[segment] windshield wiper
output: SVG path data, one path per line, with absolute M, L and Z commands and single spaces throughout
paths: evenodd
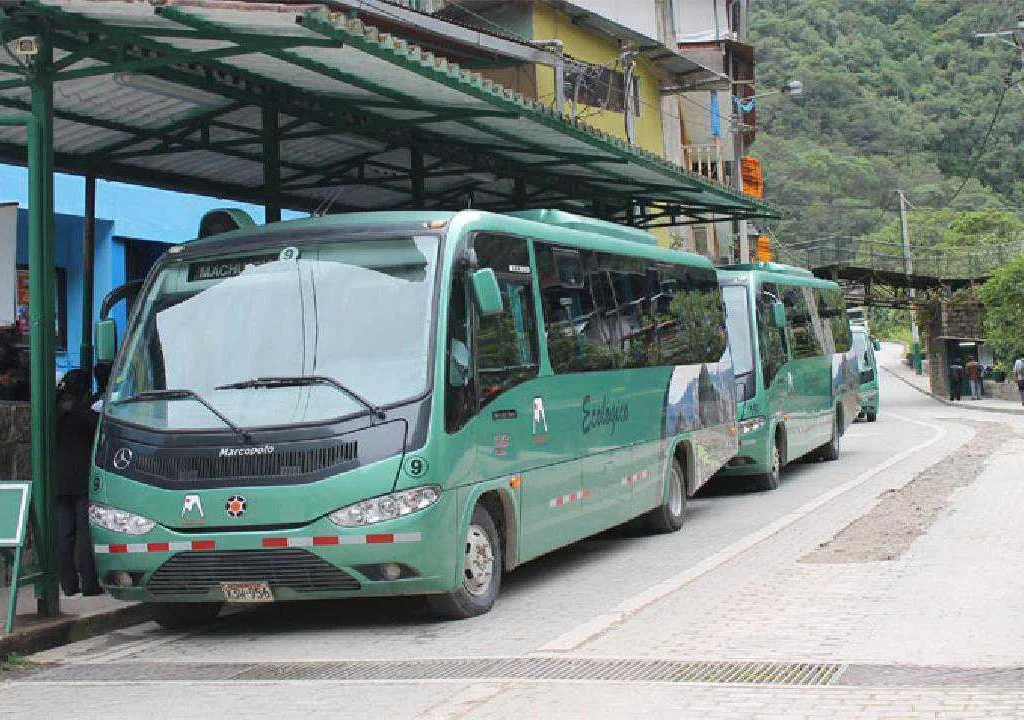
M 260 377 L 236 382 L 215 387 L 216 390 L 307 386 L 325 384 L 330 385 L 355 400 L 369 411 L 372 415 L 381 420 L 386 418 L 384 410 L 337 380 L 328 376 L 318 375 L 304 375 L 300 376 L 278 376 Z
M 123 400 L 119 400 L 116 404 L 123 404 L 149 401 L 191 399 L 200 403 L 228 427 L 244 442 L 248 444 L 252 444 L 252 437 L 250 433 L 240 427 L 218 410 L 199 394 L 192 390 L 186 389 L 167 389 L 161 390 L 144 391 Z

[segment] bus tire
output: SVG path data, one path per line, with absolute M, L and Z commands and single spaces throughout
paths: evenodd
M 783 467 L 783 451 L 780 440 L 781 440 L 780 433 L 777 431 L 774 435 L 769 448 L 768 457 L 768 462 L 769 468 L 768 472 L 755 476 L 754 483 L 755 489 L 759 491 L 770 491 L 778 488 L 780 483 L 782 467 Z
M 836 461 L 839 457 L 839 449 L 840 437 L 839 433 L 840 417 L 838 411 L 833 415 L 832 432 L 830 441 L 819 448 L 818 455 L 819 459 L 823 461 Z
M 454 592 L 429 597 L 429 601 L 436 614 L 446 619 L 465 619 L 487 613 L 493 606 L 500 591 L 503 563 L 503 550 L 501 537 L 490 514 L 483 505 L 477 504 L 474 508 L 467 532 L 463 561 L 462 582 Z
M 868 422 L 876 422 L 877 418 L 877 413 L 875 412 L 870 412 L 872 413 L 867 413 L 866 418 Z
M 222 607 L 222 603 L 213 602 L 205 603 L 179 603 L 168 602 L 164 603 L 149 603 L 149 609 L 153 620 L 165 630 L 181 630 L 199 627 L 214 621 L 218 616 Z
M 677 458 L 673 458 L 672 462 L 669 468 L 668 487 L 668 497 L 665 503 L 647 513 L 644 519 L 644 525 L 649 531 L 659 533 L 666 533 L 678 531 L 682 526 L 686 508 L 686 485 L 683 471 Z

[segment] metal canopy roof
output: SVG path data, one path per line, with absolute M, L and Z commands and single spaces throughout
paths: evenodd
M 472 206 L 495 210 L 535 207 L 560 207 L 651 227 L 724 218 L 776 217 L 773 207 L 703 178 L 528 99 L 405 41 L 318 5 L 281 5 L 196 0 L 31 2 L 1 1 L 0 38 L 9 51 L 16 37 L 35 35 L 53 47 L 54 159 L 57 170 L 303 210 L 348 211 Z M 25 59 L 11 52 L 0 54 L 0 112 L 31 111 Z M 24 128 L 0 126 L 0 162 L 26 162 Z

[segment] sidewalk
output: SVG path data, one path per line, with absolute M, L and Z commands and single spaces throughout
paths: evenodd
M 1006 400 L 1000 398 L 984 397 L 979 400 L 973 400 L 966 394 L 961 401 L 953 402 L 945 397 L 931 393 L 929 378 L 927 374 L 917 375 L 912 368 L 907 366 L 902 360 L 903 346 L 895 343 L 884 342 L 882 346 L 882 350 L 877 354 L 879 366 L 891 374 L 909 385 L 941 402 L 952 406 L 987 412 L 1017 414 L 1024 415 L 1024 406 L 1018 402 Z
M 17 614 L 12 636 L 2 635 L 2 620 L 0 620 L 0 659 L 11 653 L 26 655 L 148 620 L 149 616 L 148 610 L 142 605 L 118 601 L 107 595 L 91 597 L 61 595 L 60 604 L 61 614 L 56 618 L 41 618 L 36 613 L 36 601 L 32 587 L 19 588 Z M 5 620 L 10 588 L 4 587 L 0 589 L 0 605 Z

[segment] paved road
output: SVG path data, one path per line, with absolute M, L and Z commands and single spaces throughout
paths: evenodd
M 291 717 L 619 717 L 868 716 L 928 716 L 930 712 L 1024 717 L 1024 678 L 1011 669 L 995 676 L 975 666 L 1014 667 L 1024 655 L 1024 608 L 1017 602 L 1006 609 L 1002 567 L 992 558 L 992 576 L 972 576 L 965 601 L 914 616 L 950 587 L 939 547 L 919 558 L 913 550 L 889 563 L 810 564 L 801 559 L 874 506 L 878 499 L 986 431 L 979 421 L 1022 422 L 941 406 L 899 381 L 883 374 L 883 409 L 876 424 L 857 423 L 844 438 L 840 462 L 791 465 L 777 491 L 761 494 L 721 483 L 691 502 L 686 527 L 674 535 L 645 536 L 616 532 L 586 541 L 524 566 L 507 577 L 498 606 L 487 616 L 457 623 L 434 622 L 416 600 L 283 605 L 235 614 L 196 634 L 168 635 L 149 623 L 33 657 L 56 665 L 0 685 L 0 718 L 75 711 L 76 717 L 138 716 L 139 707 L 150 717 Z M 987 503 L 974 498 L 974 526 L 941 529 L 949 507 L 911 548 L 937 543 L 984 542 Z M 961 632 L 936 655 L 929 639 L 958 617 L 993 618 L 979 633 Z M 989 492 L 1004 494 L 1003 476 L 1019 471 L 1006 459 Z M 1012 547 L 994 544 L 988 555 L 1002 560 Z M 1018 504 L 1007 507 L 1024 515 L 1024 495 Z M 987 486 L 983 475 L 970 488 Z

